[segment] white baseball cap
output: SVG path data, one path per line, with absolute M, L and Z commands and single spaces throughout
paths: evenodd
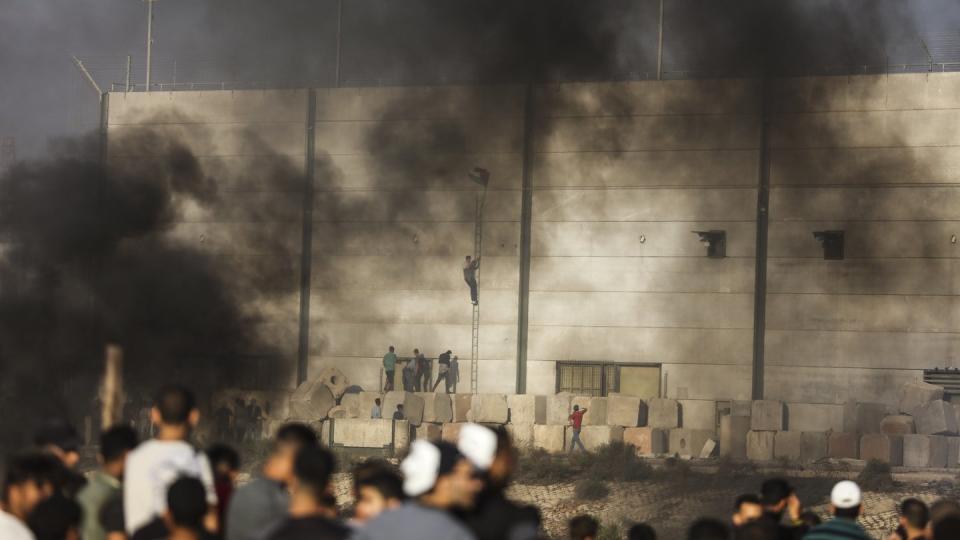
M 457 446 L 458 450 L 468 459 L 475 468 L 482 470 L 488 470 L 492 464 L 496 455 L 497 447 L 497 436 L 491 429 L 475 423 L 468 423 L 461 428 Z
M 405 494 L 411 497 L 417 497 L 429 491 L 436 484 L 441 458 L 440 449 L 435 445 L 420 438 L 412 443 L 410 452 L 400 465 L 400 469 L 404 476 L 403 487 Z
M 840 509 L 847 509 L 854 508 L 860 505 L 862 501 L 862 497 L 861 490 L 855 482 L 847 480 L 836 483 L 831 492 L 831 502 L 834 507 Z

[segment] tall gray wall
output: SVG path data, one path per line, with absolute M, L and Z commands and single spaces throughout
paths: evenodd
M 557 361 L 575 360 L 662 365 L 663 395 L 684 399 L 745 399 L 750 398 L 762 86 L 755 80 L 567 84 L 537 88 L 533 155 L 527 392 L 552 393 Z M 958 365 L 957 252 L 957 179 L 960 175 L 960 76 L 953 74 L 791 78 L 771 84 L 769 241 L 765 385 L 766 397 L 794 402 L 839 403 L 849 399 L 890 401 L 899 382 L 919 378 L 922 368 Z M 483 220 L 483 265 L 481 271 L 480 391 L 513 391 L 516 359 L 524 91 L 518 87 L 316 89 L 314 206 L 310 370 L 335 365 L 363 387 L 379 384 L 379 359 L 390 343 L 403 355 L 418 346 L 431 356 L 450 348 L 462 358 L 463 388 L 468 387 L 471 309 L 459 269 L 464 255 L 473 252 L 474 206 L 479 189 L 464 176 L 476 164 L 492 171 Z M 301 168 L 304 162 L 307 91 L 111 94 L 109 136 L 143 125 L 174 131 L 219 171 L 228 185 L 265 147 L 249 144 L 250 133 Z M 190 217 L 174 232 L 210 248 L 262 259 L 299 252 L 299 227 L 275 241 L 246 241 L 242 210 Z M 298 299 L 294 292 L 287 301 L 265 307 L 251 297 L 250 308 L 271 316 L 258 326 L 295 357 Z M 296 222 L 300 215 L 300 191 L 272 193 L 247 186 L 234 195 L 235 201 L 269 201 Z M 846 259 L 826 262 L 812 232 L 833 229 L 846 230 Z M 692 230 L 727 232 L 727 258 L 710 260 Z M 186 120 L 158 121 L 173 110 Z M 296 279 L 300 260 L 287 264 Z

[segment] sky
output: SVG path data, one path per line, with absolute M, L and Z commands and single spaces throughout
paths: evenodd
M 123 82 L 125 55 L 133 55 L 133 82 L 143 82 L 147 9 L 143 0 L 0 0 L 0 136 L 16 136 L 19 158 L 42 157 L 50 137 L 79 134 L 97 127 L 98 97 L 73 64 L 70 56 L 77 55 L 87 63 L 102 86 Z M 332 84 L 335 70 L 338 0 L 155 0 L 154 81 L 207 82 L 232 79 L 267 85 Z M 343 0 L 341 74 L 345 84 L 368 84 L 375 80 L 421 80 L 431 82 L 469 80 L 476 76 L 476 67 L 490 62 L 501 38 L 503 20 L 492 20 L 488 8 L 499 0 Z M 618 71 L 648 74 L 655 66 L 657 0 L 512 0 L 512 6 L 533 5 L 546 24 L 562 25 L 553 16 L 558 10 L 594 8 L 612 15 L 597 26 L 615 21 L 621 49 Z M 736 30 L 718 23 L 719 13 L 743 0 L 666 0 L 665 66 L 679 68 L 708 65 L 699 57 L 710 52 L 714 44 L 683 37 L 713 32 L 713 39 L 735 39 Z M 955 0 L 868 0 L 888 3 L 890 15 L 882 24 L 896 31 L 915 26 L 924 31 L 960 31 L 960 3 Z M 826 5 L 839 5 L 854 22 L 863 0 L 784 0 L 812 13 Z M 499 10 L 497 17 L 510 17 L 511 9 Z M 829 22 L 833 17 L 816 16 L 809 19 Z

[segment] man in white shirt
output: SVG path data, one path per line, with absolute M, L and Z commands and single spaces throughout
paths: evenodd
M 143 443 L 128 455 L 124 475 L 124 510 L 126 531 L 131 534 L 163 515 L 167 509 L 167 488 L 182 475 L 200 479 L 206 490 L 211 517 L 208 521 L 208 527 L 216 528 L 216 510 L 217 500 L 210 464 L 203 452 L 198 451 L 187 441 L 192 430 L 199 422 L 199 414 L 192 393 L 183 387 L 170 386 L 160 392 L 151 411 L 151 422 L 157 426 L 156 438 Z
M 26 525 L 27 517 L 39 503 L 53 495 L 56 489 L 56 480 L 61 472 L 61 465 L 57 459 L 47 454 L 30 453 L 12 458 L 7 465 L 2 494 L 2 510 L 0 510 L 0 538 L 7 540 L 34 540 L 34 535 Z

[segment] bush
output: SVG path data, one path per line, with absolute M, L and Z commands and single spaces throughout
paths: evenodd
M 887 463 L 874 459 L 870 459 L 855 481 L 862 489 L 874 491 L 890 491 L 896 486 L 891 473 L 891 466 Z
M 622 442 L 615 442 L 600 448 L 595 454 L 589 454 L 589 460 L 585 469 L 587 474 L 594 478 L 607 481 L 638 481 L 648 479 L 652 476 L 652 467 L 643 460 L 637 456 L 635 448 Z
M 605 498 L 609 495 L 609 490 L 604 482 L 595 478 L 589 477 L 579 480 L 576 484 L 574 493 L 577 499 L 586 500 L 597 500 Z
M 568 482 L 576 478 L 583 469 L 572 465 L 566 458 L 566 456 L 549 454 L 541 449 L 537 449 L 530 452 L 521 454 L 516 471 L 515 479 L 518 483 L 537 485 L 541 485 Z

